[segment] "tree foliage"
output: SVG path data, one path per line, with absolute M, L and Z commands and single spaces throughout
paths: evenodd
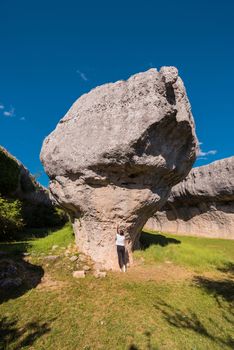
M 12 237 L 24 227 L 24 224 L 22 216 L 22 205 L 20 201 L 18 200 L 9 199 L 3 198 L 0 196 L 0 239 L 6 240 Z

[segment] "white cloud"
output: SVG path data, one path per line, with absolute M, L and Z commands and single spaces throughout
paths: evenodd
M 4 109 L 4 105 L 0 103 L 0 109 Z
M 77 70 L 76 73 L 78 73 L 80 77 L 83 81 L 88 81 L 88 79 L 85 73 L 79 70 Z
M 11 117 L 15 116 L 15 110 L 12 106 L 10 109 L 11 110 L 5 111 L 4 110 L 3 115 L 7 117 Z
M 199 160 L 200 159 L 206 160 L 207 158 L 207 156 L 214 155 L 217 153 L 217 150 L 211 150 L 207 151 L 207 152 L 202 150 L 201 145 L 203 145 L 203 142 L 200 142 L 199 140 L 198 144 L 199 148 L 197 152 L 197 156 Z
M 205 152 L 200 149 L 197 155 L 198 157 L 202 157 L 210 155 L 215 155 L 217 152 L 217 150 L 212 150 Z

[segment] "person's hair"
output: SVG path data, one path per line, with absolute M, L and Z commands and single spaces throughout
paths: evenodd
M 120 228 L 119 233 L 122 237 L 124 235 L 124 231 L 121 229 Z

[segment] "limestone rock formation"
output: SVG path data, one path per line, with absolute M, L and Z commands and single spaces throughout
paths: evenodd
M 39 203 L 45 205 L 52 205 L 48 190 L 38 183 L 30 173 L 28 169 L 15 157 L 8 151 L 4 147 L 0 146 L 0 194 L 9 197 L 17 198 L 23 200 L 27 200 L 32 203 L 38 204 Z
M 18 209 L 21 220 L 27 227 L 52 227 L 64 224 L 68 220 L 67 216 L 63 211 L 56 208 L 48 190 L 39 183 L 29 171 L 21 162 L 2 146 L 0 146 L 0 198 L 9 203 L 13 200 L 18 200 L 20 204 L 21 210 Z M 0 210 L 0 226 L 5 222 L 5 229 L 1 230 L 2 226 L 0 229 L 0 235 L 6 235 L 6 227 L 12 227 L 11 222 L 12 220 L 10 210 L 10 208 L 6 214 L 2 204 Z M 14 234 L 14 228 L 11 234 Z M 21 221 L 18 218 L 17 221 Z
M 80 251 L 88 255 L 103 268 L 110 269 L 117 269 L 117 260 L 115 244 L 116 224 L 121 223 L 129 239 L 128 252 L 130 261 L 132 248 L 136 246 L 142 228 L 149 217 L 164 204 L 169 194 L 171 187 L 183 179 L 189 172 L 196 156 L 197 144 L 194 128 L 194 123 L 184 86 L 175 67 L 164 67 L 158 72 L 155 68 L 135 75 L 124 81 L 119 81 L 101 86 L 80 97 L 73 105 L 51 134 L 44 141 L 41 153 L 41 160 L 50 179 L 50 191 L 59 204 L 69 212 L 72 218 L 76 241 Z
M 234 157 L 228 158 L 216 161 L 208 165 L 199 167 L 192 169 L 186 179 L 173 188 L 166 205 L 151 218 L 147 222 L 146 227 L 160 231 L 193 235 L 224 238 L 234 239 Z

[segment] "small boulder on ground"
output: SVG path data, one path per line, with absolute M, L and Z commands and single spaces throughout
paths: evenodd
M 97 278 L 102 278 L 106 277 L 107 273 L 104 271 L 95 271 L 94 276 Z
M 57 255 L 49 255 L 44 257 L 45 260 L 54 261 L 58 259 L 60 257 Z
M 78 256 L 72 255 L 74 256 L 72 256 L 68 259 L 72 262 L 76 262 L 74 261 L 78 260 Z
M 85 256 L 86 255 L 80 254 L 78 258 L 80 262 L 86 262 L 87 261 L 87 257 Z
M 73 277 L 76 278 L 85 278 L 85 271 L 84 270 L 80 270 L 78 271 L 74 271 L 73 273 Z
M 91 269 L 91 267 L 87 265 L 84 265 L 83 268 L 84 271 L 90 271 Z

